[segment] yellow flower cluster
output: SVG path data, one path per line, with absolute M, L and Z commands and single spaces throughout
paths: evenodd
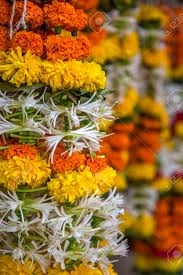
M 0 166 L 0 185 L 2 185 L 9 190 L 13 191 L 17 189 L 18 186 L 27 184 L 31 187 L 33 188 L 38 187 L 45 183 L 49 178 L 51 173 L 51 169 L 49 168 L 49 164 L 47 164 L 46 160 L 37 159 L 33 160 L 32 160 L 28 158 L 23 158 L 16 156 L 13 157 L 8 160 L 5 160 L 1 161 Z
M 7 81 L 16 86 L 19 87 L 23 84 L 30 86 L 37 82 L 42 82 L 47 85 L 51 87 L 53 91 L 59 90 L 70 89 L 84 89 L 90 92 L 94 92 L 98 89 L 104 89 L 106 84 L 106 80 L 105 73 L 102 69 L 101 66 L 93 62 L 92 63 L 73 60 L 65 62 L 64 61 L 52 62 L 42 60 L 37 56 L 28 51 L 24 56 L 20 47 L 17 47 L 17 51 L 11 50 L 9 53 L 1 52 L 0 59 L 0 74 L 3 80 Z
M 139 49 L 139 44 L 138 37 L 136 32 L 132 32 L 128 34 L 127 34 L 121 39 L 120 37 L 116 36 L 111 36 L 102 40 L 98 45 L 94 46 L 91 48 L 89 60 L 93 60 L 97 63 L 102 64 L 106 63 L 108 61 L 115 60 L 128 59 L 132 58 L 138 53 Z
M 169 274 L 174 274 L 182 270 L 183 264 L 183 259 L 177 258 L 167 259 L 152 257 L 154 256 L 149 257 L 149 255 L 136 254 L 135 259 L 135 265 L 138 270 L 142 272 L 150 272 L 156 270 L 168 273 Z
M 167 22 L 168 18 L 157 6 L 153 5 L 143 4 L 142 6 L 141 4 L 140 10 L 138 16 L 138 21 L 156 21 L 160 22 L 160 26 L 164 26 Z
M 108 61 L 119 59 L 121 58 L 121 51 L 120 47 L 119 38 L 115 36 L 111 36 L 113 37 L 109 37 L 102 40 L 98 45 L 94 46 L 91 48 L 89 60 L 92 60 L 96 62 L 96 63 L 103 64 L 107 62 Z
M 134 57 L 139 51 L 139 43 L 138 36 L 136 32 L 133 32 L 126 34 L 123 38 L 121 42 L 121 58 L 125 59 L 129 59 Z
M 152 187 L 157 190 L 157 191 L 161 193 L 162 192 L 166 192 L 170 190 L 172 186 L 171 182 L 168 178 L 162 177 L 161 177 L 157 179 L 153 182 Z
M 155 48 L 157 49 L 143 49 L 142 52 L 142 60 L 145 66 L 152 68 L 157 68 L 161 67 L 165 69 L 168 73 L 170 63 L 169 62 L 169 61 L 166 49 L 161 49 Z
M 4 81 L 8 81 L 12 84 L 17 85 L 15 86 L 19 87 L 23 84 L 28 84 L 26 85 L 30 86 L 34 83 L 35 83 L 39 82 L 41 71 L 41 60 L 38 56 L 34 55 L 29 51 L 24 55 L 23 56 L 22 51 L 20 47 L 18 47 L 16 51 L 12 50 L 10 53 L 1 52 L 1 55 L 0 60 L 1 58 L 0 67 L 0 74 L 2 78 Z
M 144 163 L 139 163 L 135 164 L 131 164 L 127 169 L 126 174 L 127 176 L 130 180 L 139 181 L 143 180 L 141 181 L 151 180 L 155 177 L 156 173 L 156 166 L 152 164 Z
M 183 136 L 183 122 L 181 121 L 177 122 L 176 121 L 175 129 L 175 133 L 176 137 L 181 138 L 182 140 Z
M 92 63 L 73 60 L 67 62 L 59 61 L 54 63 L 47 61 L 43 61 L 42 65 L 41 80 L 42 82 L 51 87 L 53 91 L 59 90 L 70 89 L 72 88 L 77 89 L 81 88 L 91 92 L 97 91 L 95 90 L 100 89 L 104 89 L 106 84 L 106 80 L 105 73 L 102 69 L 101 66 L 93 62 Z
M 131 226 L 131 229 L 135 235 L 144 237 L 146 238 L 151 237 L 155 229 L 155 221 L 153 216 L 147 213 L 145 213 L 135 218 Z
M 114 113 L 118 118 L 122 118 L 123 117 L 132 115 L 134 111 L 135 106 L 137 105 L 138 99 L 138 92 L 135 88 L 131 87 L 128 87 L 125 92 L 124 97 L 122 101 L 117 103 L 114 108 Z
M 176 67 L 178 68 L 173 68 L 171 72 L 171 77 L 176 80 L 182 79 L 183 77 L 183 66 L 182 65 L 180 66 Z
M 150 97 L 146 96 L 143 97 L 141 97 L 141 99 L 139 101 L 139 107 L 141 112 L 145 114 L 153 117 L 160 120 L 162 124 L 163 127 L 168 127 L 169 117 L 165 108 L 161 103 L 156 101 Z
M 38 264 L 33 264 L 29 261 L 28 261 L 24 264 L 21 263 L 17 261 L 13 261 L 11 257 L 9 256 L 1 256 L 0 259 L 0 274 L 3 275 L 44 275 L 42 271 L 41 272 L 41 267 L 38 266 Z M 61 271 L 60 267 L 56 268 L 48 268 L 46 275 L 56 275 L 54 274 L 61 275 L 103 275 L 103 273 L 99 268 L 95 267 L 91 267 L 81 264 L 81 265 L 75 268 L 75 270 L 68 272 L 70 271 Z M 117 275 L 117 273 L 113 270 L 113 266 L 111 264 L 108 269 L 108 274 L 111 275 Z
M 115 186 L 116 171 L 110 167 L 106 167 L 106 168 L 94 174 L 93 175 L 88 166 L 85 169 L 79 172 L 77 171 L 67 172 L 63 174 L 58 173 L 55 178 L 51 179 L 48 185 L 49 190 L 52 196 L 54 196 L 57 201 L 62 202 L 68 201 L 72 203 L 76 200 L 88 194 L 96 192 L 98 189 L 98 193 L 101 194 L 108 192 L 111 188 Z

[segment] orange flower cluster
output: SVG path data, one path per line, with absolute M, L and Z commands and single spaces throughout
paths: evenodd
M 54 161 L 52 165 L 52 169 L 56 172 L 59 173 L 63 173 L 67 171 L 70 171 L 82 169 L 86 167 L 87 166 L 89 166 L 92 173 L 95 173 L 104 169 L 107 167 L 107 162 L 105 157 L 101 155 L 97 155 L 93 158 L 89 155 L 84 153 L 76 152 L 74 152 L 70 157 L 67 153 L 62 155 L 63 151 L 62 147 L 58 147 L 55 153 L 54 157 Z
M 155 211 L 156 229 L 153 238 L 154 247 L 158 250 L 167 252 L 168 251 L 173 247 L 178 244 L 182 244 L 183 242 L 183 201 L 182 197 L 176 197 L 172 196 L 160 200 L 157 205 L 156 212 Z
M 131 140 L 131 149 L 130 160 L 132 163 L 143 162 L 152 164 L 155 163 L 156 159 L 156 154 L 159 149 L 160 149 L 161 143 L 161 124 L 160 120 L 146 116 L 142 115 L 143 116 L 140 116 Z
M 99 1 L 100 0 L 86 0 L 88 1 L 84 0 L 77 0 L 76 5 L 78 8 L 89 11 L 89 10 L 94 9 L 96 9 L 97 5 L 98 7 Z
M 128 151 L 130 144 L 130 140 L 129 136 L 134 127 L 133 123 L 117 123 L 117 122 L 110 128 L 109 132 L 113 133 L 113 134 L 105 138 L 103 143 L 102 152 L 106 155 L 109 165 L 113 167 L 115 170 L 119 171 L 123 171 L 126 166 L 128 162 Z
M 0 24 L 3 25 L 8 25 L 10 21 L 10 7 L 9 3 L 5 0 L 0 0 Z
M 6 159 L 9 159 L 15 156 L 21 157 L 24 158 L 30 158 L 31 160 L 35 159 L 37 155 L 37 151 L 36 147 L 25 144 L 19 144 L 17 145 L 12 145 L 7 149 L 5 150 L 3 154 Z
M 98 44 L 107 37 L 108 32 L 106 31 L 108 30 L 103 29 L 99 32 L 90 32 L 86 33 L 86 35 L 88 38 L 92 46 L 96 46 Z
M 73 31 L 82 30 L 87 25 L 88 21 L 88 16 L 82 11 L 84 10 L 76 9 L 73 6 L 68 3 L 61 3 L 57 1 L 55 1 L 51 4 L 46 4 L 44 7 L 44 13 L 45 23 L 46 23 L 48 27 L 59 27 L 63 28 L 68 31 Z
M 27 1 L 26 12 L 26 18 L 25 18 L 27 25 L 28 23 L 29 28 L 33 29 L 39 27 L 43 24 L 44 20 L 43 16 L 43 12 L 41 8 L 37 5 L 30 1 Z M 22 1 L 17 1 L 16 4 L 15 14 L 14 19 L 14 23 L 17 23 L 21 18 L 23 12 L 24 2 Z M 0 21 L 1 23 L 1 19 Z
M 3 26 L 0 26 L 0 51 L 4 51 L 8 50 L 8 47 L 9 49 L 11 42 L 10 44 L 9 32 L 8 28 Z
M 80 60 L 84 58 L 89 56 L 90 44 L 88 39 L 84 36 L 83 35 L 78 37 L 65 37 L 53 35 L 49 35 L 51 36 L 48 36 L 45 42 L 46 53 L 47 59 L 52 61 L 63 60 L 71 60 L 73 59 Z
M 24 54 L 29 50 L 34 54 L 39 55 L 37 56 L 42 56 L 43 52 L 43 42 L 41 37 L 42 36 L 31 31 L 27 32 L 28 31 L 18 31 L 14 36 L 12 40 L 12 45 L 11 45 L 13 49 L 16 49 L 18 46 L 21 47 L 22 51 Z

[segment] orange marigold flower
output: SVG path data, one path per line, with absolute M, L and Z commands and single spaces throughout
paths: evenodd
M 78 8 L 85 10 L 89 10 L 93 9 L 97 7 L 99 3 L 99 0 L 86 0 L 88 1 L 84 0 L 77 0 L 76 5 Z
M 4 51 L 8 50 L 9 46 L 10 48 L 10 43 L 9 32 L 8 28 L 1 26 L 0 27 L 0 51 Z
M 140 126 L 141 125 L 146 128 L 148 128 L 154 130 L 160 130 L 161 128 L 161 124 L 162 124 L 160 120 L 155 119 L 151 118 L 149 118 L 143 117 L 145 118 L 141 118 L 140 122 Z
M 37 151 L 36 147 L 25 144 L 20 144 L 18 145 L 11 145 L 8 149 L 4 151 L 4 157 L 7 159 L 9 159 L 15 156 L 21 157 L 23 158 L 27 158 L 27 157 L 31 159 L 31 160 L 35 159 L 37 155 Z
M 97 46 L 95 45 L 100 44 L 101 41 L 106 38 L 108 33 L 107 30 L 103 29 L 99 32 L 92 32 L 94 31 L 87 33 L 86 34 L 90 42 L 93 46 Z
M 105 156 L 98 155 L 93 158 L 89 157 L 88 156 L 86 163 L 87 166 L 89 166 L 92 173 L 95 173 L 106 168 L 107 166 L 107 161 L 105 157 Z
M 150 148 L 146 147 L 137 147 L 137 148 L 131 155 L 131 161 L 134 162 L 141 161 L 149 163 L 154 163 L 155 161 L 156 156 L 154 150 L 153 152 Z
M 55 1 L 51 4 L 46 4 L 44 7 L 44 16 L 47 26 L 52 27 L 60 27 L 64 28 L 69 31 L 72 31 L 81 30 L 87 25 L 88 21 L 88 17 L 83 11 L 83 10 L 76 9 L 71 5 L 68 3 L 61 3 L 57 1 Z
M 139 130 L 136 134 L 136 136 L 138 140 L 141 144 L 142 145 L 146 145 L 150 147 L 151 149 L 155 151 L 160 149 L 161 146 L 160 142 L 161 138 L 160 133 L 155 131 L 148 131 L 144 132 Z
M 74 152 L 70 157 L 68 154 L 59 155 L 60 150 L 59 149 L 57 153 L 56 151 L 56 154 L 54 158 L 54 161 L 52 165 L 52 169 L 56 172 L 58 173 L 62 173 L 71 170 L 71 171 L 74 170 L 79 169 L 82 165 L 86 165 L 85 164 L 86 159 L 84 154 L 78 152 Z
M 112 132 L 119 133 L 127 133 L 127 134 L 132 132 L 134 129 L 134 124 L 133 122 L 131 123 L 115 123 L 112 127 Z
M 41 56 L 43 53 L 43 43 L 42 39 L 40 35 L 35 33 L 31 31 L 30 32 L 26 31 L 18 31 L 14 36 L 12 40 L 12 48 L 15 49 L 19 46 L 20 48 L 21 46 L 22 51 L 24 54 L 29 50 L 34 54 Z
M 8 25 L 10 21 L 10 6 L 8 2 L 9 1 L 4 0 L 0 0 L 0 24 L 3 25 Z
M 26 22 L 31 29 L 37 28 L 43 24 L 43 12 L 41 8 L 37 5 L 31 2 L 32 1 L 27 1 L 26 14 Z M 17 23 L 20 19 L 22 15 L 23 11 L 24 3 L 24 1 L 17 1 L 16 4 L 15 14 L 14 19 L 14 23 Z
M 89 40 L 84 36 L 83 35 L 78 37 L 64 37 L 55 35 L 52 35 L 48 36 L 45 42 L 45 44 L 47 59 L 52 61 L 63 60 L 74 60 L 72 59 L 80 60 L 88 56 L 89 56 L 89 52 L 90 46 Z
M 121 152 L 111 150 L 110 154 L 107 154 L 109 165 L 113 167 L 115 170 L 120 171 L 124 170 L 124 169 L 126 166 L 127 162 L 126 160 L 121 153 Z
M 107 138 L 107 139 L 109 142 L 112 148 L 121 150 L 125 150 L 129 148 L 130 144 L 130 141 L 128 135 L 119 133 L 120 134 L 114 134 L 108 137 Z

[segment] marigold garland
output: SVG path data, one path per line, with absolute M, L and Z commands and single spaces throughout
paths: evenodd
M 34 160 L 37 156 L 37 150 L 35 146 L 31 146 L 27 144 L 19 144 L 17 145 L 10 145 L 10 147 L 9 148 L 5 150 L 3 156 L 6 158 L 4 159 L 9 159 L 15 156 L 21 157 L 22 158 L 26 158 L 26 157 L 32 160 Z
M 3 25 L 9 25 L 10 19 L 10 7 L 9 3 L 5 0 L 0 0 L 0 24 Z
M 25 19 L 27 24 L 28 24 L 29 28 L 33 29 L 39 27 L 43 24 L 44 20 L 43 19 L 43 12 L 41 8 L 37 5 L 34 3 L 30 1 L 27 1 L 26 10 L 26 15 Z M 14 23 L 17 23 L 21 18 L 24 6 L 24 2 L 22 1 L 17 1 L 16 4 L 14 20 Z
M 138 15 L 138 20 L 140 23 L 146 21 L 154 22 L 158 21 L 160 23 L 160 27 L 165 25 L 167 21 L 167 17 L 164 12 L 161 11 L 160 8 L 157 7 L 153 5 L 144 4 L 142 5 L 141 5 L 139 14 Z
M 15 51 L 19 46 L 22 50 L 22 54 L 26 54 L 27 51 L 29 51 L 33 54 L 35 54 L 39 56 L 42 56 L 43 52 L 43 43 L 42 39 L 40 35 L 35 33 L 31 31 L 27 32 L 28 31 L 18 31 L 13 37 L 11 46 Z
M 8 50 L 11 44 L 9 36 L 9 29 L 7 28 L 8 27 L 0 26 L 0 51 L 4 51 Z
M 88 91 L 93 92 L 99 89 L 105 89 L 106 79 L 105 74 L 102 70 L 101 66 L 95 63 L 90 63 L 73 60 L 65 63 L 61 61 L 53 63 L 46 61 L 42 63 L 41 79 L 45 84 L 50 85 L 53 91 L 68 89 L 81 89 L 79 88 L 85 89 Z
M 25 55 L 22 54 L 22 49 L 18 46 L 15 52 L 13 50 L 9 53 L 2 53 L 2 57 L 4 58 L 3 63 L 0 67 L 0 73 L 4 81 L 8 81 L 13 84 L 19 87 L 23 84 L 27 84 L 29 86 L 36 82 L 39 82 L 39 77 L 41 73 L 41 59 L 37 56 L 33 55 L 30 51 L 27 51 Z
M 89 167 L 85 167 L 83 171 L 78 172 L 78 171 L 65 172 L 65 174 L 61 174 L 59 173 L 53 178 L 48 183 L 48 187 L 51 195 L 54 196 L 57 201 L 62 202 L 68 201 L 72 203 L 76 200 L 88 194 L 92 194 L 98 190 L 101 195 L 105 193 L 115 186 L 115 181 L 116 173 L 110 166 L 100 171 L 93 175 Z
M 161 67 L 165 67 L 163 68 L 167 69 L 169 65 L 168 62 L 168 58 L 167 54 L 166 49 L 144 49 L 142 52 L 142 60 L 145 66 L 154 68 Z
M 84 35 L 77 37 L 65 37 L 53 35 L 49 35 L 51 36 L 48 36 L 44 44 L 46 49 L 47 60 L 53 61 L 62 60 L 71 60 L 73 59 L 80 60 L 87 57 L 89 55 L 90 45 L 90 44 L 88 40 Z
M 129 179 L 134 181 L 138 181 L 143 180 L 141 181 L 151 180 L 155 177 L 156 173 L 156 166 L 153 164 L 141 163 L 137 163 L 135 164 L 131 164 L 127 169 L 126 174 Z
M 106 82 L 105 72 L 102 70 L 101 66 L 93 62 L 92 63 L 84 62 L 73 60 L 66 62 L 61 61 L 53 63 L 48 61 L 43 61 L 37 56 L 28 51 L 23 55 L 20 47 L 17 47 L 16 51 L 13 50 L 8 53 L 2 52 L 1 57 L 3 61 L 0 66 L 0 73 L 4 81 L 8 81 L 13 84 L 19 87 L 23 84 L 30 86 L 35 83 L 41 81 L 52 88 L 53 91 L 59 90 L 70 89 L 85 89 L 90 92 L 94 92 L 98 89 L 104 89 Z
M 63 275 L 103 275 L 103 273 L 98 267 L 94 267 L 87 265 L 82 264 L 77 267 L 73 270 L 69 272 L 70 271 L 66 271 L 62 270 L 58 267 L 55 268 L 49 267 L 46 273 L 43 273 L 41 269 L 42 268 L 37 265 L 39 264 L 32 264 L 31 261 L 27 261 L 26 263 L 22 264 L 21 262 L 17 261 L 13 261 L 11 257 L 6 255 L 0 257 L 0 271 L 1 275 L 45 275 L 43 274 L 50 275 L 56 275 L 54 274 Z M 117 274 L 114 270 L 112 265 L 109 265 L 108 270 L 107 270 L 109 275 L 117 275 Z
M 48 180 L 51 173 L 51 170 L 45 160 L 38 159 L 32 160 L 28 158 L 24 158 L 17 156 L 15 156 L 11 158 L 10 159 L 1 161 L 0 170 L 0 184 L 4 187 L 11 191 L 12 191 L 16 190 L 18 186 L 28 184 L 29 186 L 33 188 L 38 187 L 42 185 Z
M 69 31 L 74 31 L 81 30 L 86 26 L 88 22 L 88 18 L 86 14 L 82 10 L 78 9 L 76 9 L 71 5 L 68 3 L 62 3 L 55 1 L 51 4 L 46 4 L 43 9 L 44 9 L 44 18 L 46 23 L 48 27 L 61 27 Z

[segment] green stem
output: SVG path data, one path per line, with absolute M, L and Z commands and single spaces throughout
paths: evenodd
M 4 150 L 9 148 L 11 146 L 2 146 L 1 145 L 0 150 Z
M 11 137 L 23 139 L 32 139 L 30 138 L 35 139 L 39 138 L 40 137 L 32 136 L 22 136 L 14 134 L 10 134 Z
M 43 191 L 47 191 L 48 189 L 48 187 L 46 186 L 43 187 L 31 189 L 17 189 L 16 191 L 19 193 L 30 193 Z

